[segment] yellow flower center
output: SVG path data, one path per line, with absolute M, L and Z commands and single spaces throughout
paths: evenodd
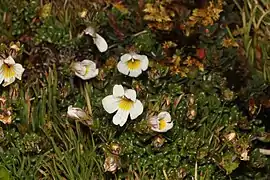
M 119 108 L 126 111 L 129 111 L 132 107 L 134 103 L 132 100 L 124 98 L 122 98 L 119 103 Z
M 132 59 L 128 61 L 127 60 L 127 65 L 129 69 L 134 70 L 139 69 L 140 65 L 141 65 L 141 61 L 136 59 Z
M 90 65 L 86 66 L 85 72 L 83 76 L 86 76 L 89 72 L 90 69 Z
M 159 129 L 161 130 L 165 128 L 166 128 L 167 123 L 165 119 L 161 119 L 160 121 L 159 119 Z
M 10 78 L 15 76 L 16 74 L 16 73 L 13 66 L 12 65 L 10 66 L 6 64 L 3 64 L 2 66 L 3 70 L 3 74 L 4 78 Z

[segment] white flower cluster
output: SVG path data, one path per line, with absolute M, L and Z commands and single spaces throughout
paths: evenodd
M 112 95 L 109 95 L 102 99 L 102 104 L 105 110 L 110 114 L 116 112 L 112 120 L 113 123 L 122 127 L 127 121 L 129 116 L 131 120 L 135 119 L 143 113 L 143 105 L 141 101 L 137 99 L 137 95 L 135 90 L 131 89 L 126 89 L 121 85 L 114 85 Z M 144 71 L 148 70 L 149 61 L 147 55 L 142 55 L 131 52 L 132 53 L 127 53 L 121 56 L 117 66 L 118 71 L 123 74 L 132 77 L 138 77 Z M 96 63 L 90 60 L 85 60 L 73 63 L 73 68 L 75 75 L 79 77 L 84 80 L 88 80 L 97 76 L 99 71 L 96 67 Z M 167 112 L 162 112 L 155 116 L 150 118 L 149 123 L 153 131 L 160 132 L 166 132 L 173 127 L 173 123 L 171 120 L 171 115 Z M 84 32 L 85 34 L 90 35 L 93 39 L 94 44 L 95 44 L 100 52 L 104 52 L 108 49 L 108 45 L 105 39 L 97 33 L 95 31 L 93 27 L 88 27 Z M 69 106 L 68 111 L 68 116 L 76 119 L 87 116 L 85 112 L 80 108 Z

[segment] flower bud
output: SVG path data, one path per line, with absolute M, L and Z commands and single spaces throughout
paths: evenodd
M 108 154 L 105 160 L 104 165 L 105 172 L 111 172 L 115 173 L 117 170 L 118 168 L 119 170 L 120 161 L 119 157 L 115 155 L 111 154 Z
M 69 117 L 73 119 L 85 120 L 89 119 L 89 117 L 86 113 L 85 111 L 80 108 L 76 107 L 72 107 L 71 104 L 68 108 L 67 114 L 68 116 Z
M 120 144 L 113 142 L 110 144 L 110 149 L 113 154 L 115 155 L 119 155 L 121 153 L 121 149 L 122 149 L 120 145 Z
M 159 135 L 157 136 L 155 136 L 153 142 L 152 143 L 155 148 L 159 148 L 162 147 L 165 142 L 165 138 L 163 136 Z
M 11 111 L 7 109 L 8 110 L 5 110 L 1 111 L 0 116 L 0 121 L 4 124 L 11 124 L 12 120 L 11 114 L 12 115 Z
M 96 77 L 98 75 L 99 71 L 96 67 L 96 65 L 93 61 L 89 60 L 84 60 L 81 62 L 76 62 L 72 64 L 73 68 L 74 71 L 76 76 L 80 77 L 81 79 L 86 80 Z

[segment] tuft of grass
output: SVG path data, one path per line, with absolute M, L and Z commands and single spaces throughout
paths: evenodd
M 76 122 L 74 126 L 67 123 L 62 122 L 58 124 L 59 125 L 54 124 L 53 129 L 51 133 L 55 133 L 55 136 L 51 136 L 48 132 L 45 132 L 46 135 L 50 140 L 53 147 L 52 152 L 46 156 L 46 160 L 40 168 L 39 171 L 43 175 L 42 179 L 64 179 L 62 178 L 73 180 L 98 179 L 104 179 L 103 173 L 102 160 L 101 156 L 98 154 L 99 150 L 95 143 L 93 136 L 90 131 L 86 133 L 82 133 L 80 125 Z

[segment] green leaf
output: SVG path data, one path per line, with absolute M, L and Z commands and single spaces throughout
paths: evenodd
M 10 180 L 11 179 L 8 171 L 4 166 L 0 166 L 0 180 Z
M 226 172 L 226 174 L 231 174 L 237 167 L 238 169 L 239 163 L 240 165 L 240 160 L 236 158 L 234 158 L 235 154 L 231 153 L 227 152 L 229 153 L 224 154 L 222 158 L 222 160 L 220 164 L 225 170 Z

